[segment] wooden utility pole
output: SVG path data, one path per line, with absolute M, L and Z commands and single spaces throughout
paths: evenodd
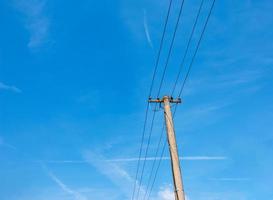
M 168 142 L 169 144 L 169 149 L 170 153 L 172 170 L 173 180 L 174 186 L 175 200 L 185 200 L 184 188 L 183 187 L 182 178 L 179 159 L 177 146 L 176 141 L 175 133 L 174 129 L 173 118 L 170 105 L 172 103 L 181 103 L 181 99 L 174 99 L 168 96 L 164 96 L 163 99 L 149 99 L 150 104 L 151 103 L 163 103 L 164 105 L 164 113 L 166 126 Z

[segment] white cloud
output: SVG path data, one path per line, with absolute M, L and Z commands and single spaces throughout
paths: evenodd
M 87 200 L 87 198 L 78 192 L 74 190 L 73 190 L 66 185 L 52 173 L 50 171 L 48 174 L 55 183 L 66 193 L 72 196 L 73 196 L 74 200 Z
M 17 93 L 21 93 L 22 91 L 18 88 L 12 85 L 8 85 L 1 82 L 0 83 L 0 90 L 5 90 Z
M 0 148 L 1 146 L 4 147 L 9 148 L 13 150 L 16 150 L 16 147 L 10 144 L 6 143 L 2 137 L 0 135 Z
M 174 188 L 170 185 L 164 187 L 163 188 L 162 186 L 158 192 L 157 196 L 155 196 L 157 197 L 152 199 L 159 200 L 173 200 L 175 199 L 174 194 L 174 190 L 171 188 Z M 186 194 L 185 199 L 186 200 L 190 200 L 188 196 Z
M 161 188 L 161 189 L 158 193 L 158 199 L 163 200 L 173 200 L 174 198 L 174 194 L 173 189 L 172 191 L 170 187 L 164 187 L 166 188 Z
M 178 115 L 175 116 L 177 121 L 181 121 L 181 123 L 177 123 L 177 132 L 180 132 L 182 128 L 184 132 L 185 131 L 192 131 L 200 128 L 206 126 L 213 124 L 220 120 L 224 117 L 230 113 L 224 112 L 223 111 L 225 108 L 232 104 L 232 101 L 225 101 L 227 102 L 222 102 L 218 103 L 218 102 L 200 105 L 189 108 L 186 109 L 182 114 Z M 198 124 L 198 126 L 195 125 Z
M 150 31 L 152 32 L 156 41 L 161 35 L 161 29 L 157 28 L 162 26 L 162 19 L 161 17 L 165 15 L 167 4 L 169 2 L 157 1 L 153 0 L 151 1 L 147 1 L 145 5 L 145 9 L 140 3 L 130 1 L 122 0 L 121 7 L 121 16 L 123 20 L 124 24 L 128 29 L 128 30 L 136 40 L 145 43 L 147 40 L 150 46 L 152 45 L 152 41 L 150 35 Z M 149 27 L 147 22 L 146 11 L 149 13 Z M 163 10 L 164 14 L 161 14 Z M 144 17 L 143 14 L 143 9 L 144 11 Z
M 180 160 L 211 160 L 226 160 L 227 158 L 228 157 L 220 156 L 191 156 L 187 157 L 180 157 Z M 115 162 L 131 162 L 138 161 L 138 158 L 120 158 L 116 159 L 112 159 L 106 161 Z M 159 159 L 166 160 L 170 160 L 170 157 L 148 157 L 147 156 L 146 161 L 161 160 Z M 143 158 L 139 159 L 143 161 L 146 158 Z
M 107 178 L 119 188 L 121 193 L 129 198 L 131 197 L 132 185 L 133 187 L 134 182 L 134 178 L 131 177 L 126 170 L 125 170 L 120 166 L 116 163 L 110 162 L 105 159 L 103 155 L 98 154 L 91 151 L 88 151 L 83 154 L 85 160 L 94 167 L 102 174 Z M 140 192 L 141 194 L 142 192 L 142 188 Z
M 250 181 L 250 178 L 211 178 L 208 180 L 215 181 L 219 181 L 230 182 L 245 181 Z
M 15 6 L 18 11 L 24 16 L 25 20 L 24 19 L 26 29 L 29 31 L 30 36 L 28 44 L 28 47 L 32 49 L 39 47 L 45 43 L 48 42 L 49 28 L 50 23 L 49 22 L 49 18 L 46 16 L 45 11 L 46 0 L 15 0 Z
M 262 88 L 263 84 L 260 83 L 266 75 L 266 71 L 262 69 L 242 69 L 239 66 L 238 69 L 230 70 L 230 72 L 227 68 L 226 63 L 232 63 L 229 65 L 235 65 L 236 62 L 234 60 L 228 61 L 230 60 L 225 60 L 221 62 L 216 62 L 215 67 L 221 68 L 225 69 L 219 72 L 216 76 L 212 78 L 207 75 L 209 74 L 202 73 L 198 74 L 198 78 L 193 77 L 188 83 L 188 85 L 184 91 L 184 96 L 191 96 L 203 92 L 222 91 L 228 91 L 236 89 L 240 94 L 243 92 L 248 92 L 250 88 L 254 88 L 253 93 Z M 229 91 L 230 95 L 234 95 L 234 92 L 230 93 Z
M 36 162 L 40 163 L 40 162 L 44 163 L 48 163 L 63 164 L 79 164 L 88 163 L 87 161 L 83 160 L 38 160 L 34 162 Z
M 186 156 L 184 157 L 180 157 L 180 160 L 195 161 L 200 161 L 219 160 L 227 160 L 228 158 L 224 156 Z M 79 164 L 90 163 L 90 160 L 88 159 L 86 160 L 49 160 L 37 161 L 40 162 L 46 163 L 65 164 Z M 122 158 L 108 159 L 100 160 L 100 162 L 106 162 L 107 165 L 112 164 L 120 162 L 134 162 L 138 161 L 138 158 L 134 157 L 135 158 Z M 170 160 L 170 157 L 147 157 L 146 160 L 148 162 L 150 161 L 162 159 L 163 160 Z M 143 158 L 139 159 L 142 161 L 145 159 Z
M 150 35 L 150 34 L 147 21 L 146 10 L 144 10 L 144 22 L 143 20 L 144 27 L 146 38 L 148 42 L 148 43 L 152 49 L 153 47 L 154 49 L 153 45 Z

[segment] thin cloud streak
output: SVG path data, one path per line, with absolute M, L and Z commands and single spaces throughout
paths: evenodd
M 190 156 L 186 157 L 180 157 L 180 160 L 195 161 L 209 161 L 226 160 L 229 158 L 222 156 Z M 49 163 L 62 164 L 78 164 L 91 163 L 87 160 L 48 160 L 44 161 L 36 161 L 39 162 Z M 99 161 L 104 162 L 114 162 L 112 163 L 121 162 L 134 162 L 138 161 L 138 158 L 119 158 L 115 159 L 104 159 Z M 160 160 L 161 158 L 159 157 L 148 157 L 147 156 L 146 161 Z M 162 161 L 163 160 L 170 160 L 170 157 L 162 157 Z M 142 161 L 146 158 L 142 158 L 140 160 Z
M 196 160 L 194 161 L 203 160 L 225 160 L 228 158 L 226 157 L 220 156 L 216 157 L 204 156 L 193 156 L 189 157 L 180 157 L 180 160 Z M 118 159 L 114 159 L 108 160 L 106 161 L 115 162 L 131 162 L 138 161 L 138 158 L 122 158 Z M 147 161 L 160 160 L 161 158 L 161 157 L 147 157 L 146 159 L 144 158 L 140 158 L 141 161 L 145 160 Z M 170 160 L 170 157 L 163 157 L 162 156 L 162 160 Z
M 161 188 L 159 192 L 158 191 L 158 195 L 157 198 L 154 199 L 165 200 L 172 200 L 174 199 L 174 195 L 173 191 L 170 186 L 168 186 L 164 188 Z
M 0 147 L 3 146 L 1 147 L 6 147 L 13 150 L 14 150 L 18 149 L 14 146 L 5 142 L 3 138 L 0 136 Z
M 230 182 L 245 181 L 249 181 L 252 179 L 248 178 L 211 178 L 208 180 L 213 181 L 217 181 Z
M 201 75 L 203 78 L 194 79 L 189 82 L 189 86 L 185 90 L 185 95 L 190 96 L 190 95 L 194 95 L 203 91 L 214 91 L 219 89 L 227 91 L 236 88 L 241 93 L 247 91 L 249 91 L 249 88 L 253 88 L 255 86 L 258 90 L 262 88 L 262 85 L 260 81 L 267 75 L 266 71 L 265 71 L 261 69 L 251 69 L 243 70 L 245 69 L 241 69 L 239 70 L 233 70 L 224 74 L 219 74 L 217 77 L 212 80 L 211 78 Z M 226 67 L 226 65 L 221 63 L 219 64 L 218 62 L 217 67 L 222 67 L 222 68 Z M 253 92 L 256 93 L 255 89 Z
M 171 200 L 175 199 L 174 193 L 173 191 L 173 187 L 170 183 L 170 185 L 167 185 L 163 187 L 160 187 L 159 191 L 155 194 L 153 195 L 155 196 L 150 199 L 154 200 Z M 185 199 L 186 200 L 190 200 L 188 196 L 186 194 Z
M 124 195 L 130 198 L 131 194 L 131 186 L 134 182 L 134 178 L 130 176 L 128 172 L 116 163 L 110 162 L 105 159 L 103 155 L 98 154 L 91 151 L 88 151 L 83 154 L 83 156 L 87 163 L 94 167 L 95 168 L 103 175 L 107 178 L 115 185 L 119 188 L 119 192 Z M 141 193 L 143 193 L 142 188 L 141 189 Z
M 8 85 L 2 82 L 0 82 L 0 90 L 4 90 L 13 92 L 18 93 L 22 93 L 22 91 L 18 88 L 17 87 L 12 85 Z
M 153 44 L 151 39 L 149 30 L 147 21 L 146 10 L 144 10 L 144 16 L 143 23 L 145 32 L 146 38 L 150 47 L 153 49 L 154 49 Z
M 48 42 L 49 28 L 50 23 L 48 18 L 45 13 L 46 0 L 15 0 L 15 8 L 25 17 L 24 24 L 30 35 L 28 46 L 31 49 L 35 49 L 42 46 L 44 43 Z
M 41 163 L 39 162 L 45 163 L 60 164 L 87 164 L 88 162 L 84 160 L 39 160 L 41 161 L 36 161 L 34 162 Z
M 71 189 L 66 185 L 52 173 L 50 172 L 48 172 L 49 177 L 65 192 L 66 193 L 73 196 L 75 200 L 87 200 L 87 198 L 83 196 L 83 195 L 76 191 Z

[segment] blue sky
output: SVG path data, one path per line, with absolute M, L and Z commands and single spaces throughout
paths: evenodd
M 123 200 L 130 199 L 136 167 L 147 95 L 167 7 L 168 1 L 143 0 L 135 1 L 118 0 L 114 1 L 94 1 L 88 0 L 74 1 L 32 0 L 1 0 L 0 5 L 0 115 L 0 200 L 96 200 Z M 273 3 L 268 0 L 249 0 L 237 1 L 224 0 L 217 1 L 203 41 L 201 45 L 183 95 L 183 101 L 177 112 L 175 123 L 187 200 L 225 200 L 229 199 L 242 200 L 272 200 L 273 166 L 272 90 L 273 60 Z M 168 94 L 179 65 L 196 11 L 201 0 L 185 1 L 185 8 L 164 84 L 162 94 Z M 169 161 L 167 157 L 162 163 L 151 199 L 172 200 L 172 184 Z M 148 156 L 153 158 L 159 138 L 163 118 L 162 113 L 158 111 Z M 175 0 L 165 41 L 170 41 L 180 1 Z M 211 1 L 206 2 L 194 41 L 196 42 Z M 145 190 L 151 162 L 148 160 L 141 192 Z M 164 57 L 162 57 L 159 73 L 162 72 Z M 168 42 L 162 53 L 166 57 Z M 191 47 L 189 59 L 193 51 Z

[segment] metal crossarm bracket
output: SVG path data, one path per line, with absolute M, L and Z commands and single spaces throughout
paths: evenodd
M 169 103 L 176 103 L 177 104 L 182 102 L 181 99 L 181 98 L 174 99 L 173 97 L 165 96 L 161 99 L 159 98 L 154 99 L 150 98 L 149 98 L 148 102 L 151 103 L 163 103 L 164 101 L 164 99 L 168 99 L 169 101 Z

